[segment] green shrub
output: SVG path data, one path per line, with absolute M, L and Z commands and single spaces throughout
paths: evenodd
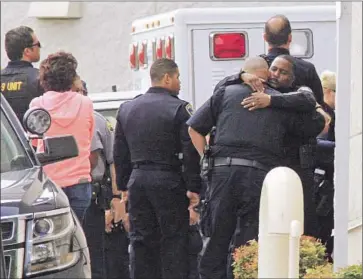
M 357 265 L 352 265 L 341 269 L 335 274 L 335 278 L 354 279 L 361 279 L 363 278 L 362 271 L 362 264 L 355 264 Z
M 325 247 L 321 242 L 312 237 L 302 236 L 300 240 L 300 261 L 299 278 L 310 279 L 330 279 L 334 278 L 341 279 L 363 279 L 362 270 L 362 264 L 352 265 L 341 269 L 335 273 L 333 271 L 333 265 L 329 263 L 324 259 L 325 253 Z M 232 265 L 235 279 L 256 278 L 258 277 L 258 244 L 255 240 L 247 242 L 248 244 L 235 249 L 233 256 L 234 262 Z
M 330 278 L 345 279 L 360 279 L 363 277 L 362 272 L 362 264 L 358 265 L 359 264 L 349 266 L 341 269 L 337 272 L 333 274 L 333 267 L 331 264 L 327 263 L 327 264 L 319 266 L 315 268 L 311 269 L 307 269 L 307 271 L 304 277 L 302 278 L 307 279 L 315 279 L 322 278 L 326 279 Z
M 334 278 L 333 269 L 333 268 L 332 264 L 328 263 L 326 263 L 326 264 L 315 267 L 316 268 L 308 269 L 306 270 L 306 274 L 302 277 L 305 279 L 329 279 Z
M 300 242 L 300 254 L 299 275 L 301 279 L 306 273 L 307 269 L 313 269 L 319 266 L 323 266 L 327 262 L 324 257 L 326 248 L 321 242 L 312 237 L 302 236 Z
M 258 270 L 258 244 L 255 240 L 248 242 L 248 244 L 235 249 L 233 256 L 234 262 L 232 266 L 235 279 L 253 278 L 257 278 Z M 302 236 L 300 240 L 300 261 L 299 278 L 303 278 L 309 268 L 313 271 L 313 270 L 320 266 L 328 265 L 324 258 L 325 254 L 325 248 L 323 244 L 319 241 L 312 237 Z M 320 277 L 323 278 L 329 278 L 327 277 Z
M 253 278 L 257 278 L 258 274 L 257 275 L 258 269 L 257 270 L 258 258 L 258 243 L 254 240 L 248 242 L 248 244 L 235 249 L 233 256 L 234 262 L 232 265 L 233 269 L 234 278 L 236 279 Z

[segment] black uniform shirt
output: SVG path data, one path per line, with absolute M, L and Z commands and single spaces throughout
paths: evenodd
M 323 90 L 319 76 L 314 65 L 309 62 L 295 57 L 295 79 L 293 87 L 298 87 L 305 86 L 309 87 L 312 91 L 314 95 L 316 100 L 319 104 L 323 104 Z M 289 50 L 282 48 L 272 48 L 267 55 L 261 55 L 267 62 L 270 67 L 275 58 L 280 55 L 290 55 Z M 235 84 L 238 84 L 242 82 L 239 74 L 235 74 L 227 77 L 218 83 L 215 88 L 215 92 L 219 87 Z
M 335 113 L 333 109 L 325 103 L 322 106 L 325 111 L 330 115 L 331 121 L 329 127 L 328 133 L 324 135 L 319 135 L 317 142 L 316 156 L 317 162 L 317 167 L 326 171 L 325 177 L 333 183 L 334 171 L 334 163 L 335 141 Z
M 311 135 L 315 136 L 323 129 L 324 123 L 324 118 L 314 110 L 309 113 L 302 113 L 290 112 L 283 110 L 268 108 L 262 110 L 250 111 L 241 107 L 241 101 L 252 93 L 252 89 L 247 85 L 238 85 L 228 86 L 219 90 L 188 120 L 187 124 L 202 135 L 206 135 L 216 125 L 215 146 L 213 150 L 213 156 L 226 157 L 238 157 L 252 160 L 256 160 L 267 165 L 273 166 L 280 165 L 283 161 L 285 155 L 284 150 L 284 140 L 287 134 L 291 133 L 303 136 Z M 275 90 L 267 89 L 266 93 L 271 95 L 278 94 Z
M 127 184 L 132 168 L 132 163 L 150 162 L 150 163 L 167 165 L 179 167 L 182 163 L 185 170 L 183 174 L 187 189 L 193 192 L 199 193 L 201 185 L 200 171 L 200 167 L 199 163 L 200 157 L 197 151 L 194 147 L 189 136 L 186 122 L 190 117 L 192 113 L 192 109 L 190 104 L 173 95 L 164 88 L 156 87 L 151 87 L 146 93 L 129 102 L 121 104 L 117 117 L 117 122 L 115 130 L 114 155 L 114 162 L 116 169 L 118 188 L 124 192 L 127 188 Z M 179 153 L 183 154 L 182 162 L 178 157 Z
M 12 61 L 8 63 L 6 68 L 1 70 L 1 91 L 4 96 L 7 100 L 22 123 L 24 114 L 29 108 L 30 103 L 33 98 L 41 96 L 44 92 L 40 85 L 39 80 L 39 70 L 34 68 L 30 62 L 24 61 Z

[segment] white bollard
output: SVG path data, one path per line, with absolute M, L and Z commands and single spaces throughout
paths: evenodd
M 300 222 L 294 219 L 291 223 L 290 235 L 289 248 L 289 267 L 288 271 L 289 273 L 288 278 L 299 278 L 299 274 L 300 244 L 300 236 L 301 238 L 303 228 Z
M 258 268 L 258 278 L 288 278 L 289 274 L 289 247 L 291 227 L 293 224 L 296 235 L 301 235 L 302 231 L 304 214 L 303 205 L 303 191 L 301 181 L 296 172 L 289 168 L 285 167 L 278 167 L 271 170 L 267 175 L 264 181 L 261 194 L 259 218 L 259 235 Z M 294 258 L 295 264 L 291 263 L 295 271 L 291 270 L 291 274 L 296 274 L 296 253 Z M 300 230 L 296 229 L 296 223 Z M 292 221 L 297 221 L 298 223 L 294 222 L 292 225 Z

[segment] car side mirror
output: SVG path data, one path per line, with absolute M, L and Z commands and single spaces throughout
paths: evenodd
M 30 138 L 42 138 L 42 137 L 49 129 L 51 125 L 51 117 L 47 110 L 40 108 L 32 108 L 28 110 L 27 110 L 23 118 L 23 125 L 28 132 L 37 136 L 33 136 Z
M 72 158 L 77 157 L 79 153 L 78 147 L 75 139 L 72 135 L 53 137 L 46 137 L 43 139 L 45 152 L 41 153 L 37 153 L 37 157 L 39 161 L 43 166 L 61 161 Z

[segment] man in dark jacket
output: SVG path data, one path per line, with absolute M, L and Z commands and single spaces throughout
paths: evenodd
M 289 49 L 292 41 L 291 26 L 289 21 L 284 15 L 278 15 L 269 19 L 265 24 L 264 39 L 268 45 L 268 54 L 259 55 L 267 61 L 270 67 L 276 57 L 282 55 L 289 55 L 290 53 Z M 292 87 L 308 86 L 312 91 L 318 104 L 323 104 L 323 91 L 320 79 L 314 65 L 307 61 L 295 57 L 293 58 L 295 66 L 294 73 L 295 79 Z M 215 91 L 228 81 L 228 84 L 237 84 L 242 82 L 242 72 L 225 78 L 221 82 L 216 85 Z M 255 80 L 252 84 L 253 89 L 256 91 L 261 91 L 263 86 L 259 80 Z
M 313 188 L 314 180 L 313 180 L 315 164 L 315 155 L 316 139 L 312 137 L 295 137 L 286 138 L 285 148 L 287 153 L 287 160 L 285 164 L 296 171 L 301 178 L 304 189 L 304 205 L 305 209 L 304 230 L 304 234 L 317 237 L 317 220 L 315 211 L 315 207 L 313 203 Z M 275 89 L 287 95 L 277 97 L 262 93 L 253 93 L 250 97 L 245 99 L 242 104 L 246 108 L 252 110 L 270 107 L 287 109 L 299 111 L 312 109 L 303 105 L 302 107 L 302 101 L 304 101 L 303 94 L 297 92 L 288 94 L 288 92 L 296 91 L 301 89 L 294 88 L 294 83 L 289 82 L 289 75 L 284 68 L 286 63 L 292 65 L 296 73 L 296 60 L 292 57 L 288 55 L 281 55 L 272 62 L 270 69 L 270 75 L 269 82 Z M 243 73 L 242 78 L 248 84 L 256 83 L 258 79 L 256 76 L 254 77 L 248 73 Z M 225 79 L 219 83 L 219 88 L 238 83 L 236 79 Z M 329 115 L 316 103 L 322 113 L 327 121 L 331 121 Z M 307 86 L 304 90 L 310 90 Z
M 258 221 L 259 203 L 263 181 L 268 171 L 277 166 L 282 165 L 285 157 L 284 144 L 285 137 L 290 134 L 316 136 L 324 128 L 324 119 L 320 113 L 314 111 L 304 114 L 300 114 L 272 108 L 253 112 L 240 108 L 239 103 L 254 91 L 247 85 L 238 84 L 229 86 L 213 95 L 188 121 L 190 135 L 193 143 L 201 156 L 204 152 L 206 143 L 205 137 L 215 125 L 216 129 L 215 141 L 211 151 L 211 169 L 207 200 L 211 218 L 211 228 L 210 238 L 200 264 L 201 278 L 216 279 L 222 279 L 227 278 L 226 269 L 229 246 L 237 224 L 237 220 L 240 219 L 240 226 L 244 228 L 244 237 L 248 240 L 258 237 Z M 268 76 L 268 65 L 264 59 L 256 57 L 246 61 L 245 68 L 253 68 L 256 74 Z M 291 64 L 284 69 L 288 72 L 291 82 L 293 77 Z M 270 96 L 279 93 L 267 87 L 266 91 Z
M 169 59 L 157 59 L 150 68 L 150 76 L 152 85 L 146 93 L 128 102 L 121 104 L 117 116 L 114 146 L 114 161 L 116 169 L 117 185 L 122 192 L 123 200 L 128 200 L 128 208 L 130 224 L 130 233 L 131 251 L 130 259 L 132 279 L 166 278 L 185 279 L 189 278 L 189 224 L 196 224 L 197 218 L 193 208 L 199 203 L 199 194 L 201 186 L 199 156 L 190 139 L 186 122 L 193 113 L 191 105 L 177 97 L 180 89 L 179 72 L 177 64 Z
M 312 97 L 312 93 L 310 89 L 306 87 L 292 88 L 293 84 L 295 68 L 294 60 L 291 56 L 283 55 L 274 60 L 270 68 L 270 76 L 269 81 L 272 87 L 283 93 L 278 95 L 271 95 L 263 93 L 252 93 L 250 97 L 243 99 L 242 106 L 251 110 L 255 110 L 268 107 L 282 109 L 287 111 L 304 112 L 306 113 L 313 110 L 317 107 L 320 113 L 325 117 L 325 122 L 329 121 L 328 116 L 320 107 Z M 290 135 L 285 138 L 285 152 L 286 156 L 284 164 L 297 172 L 302 181 L 304 192 L 304 205 L 305 211 L 304 234 L 316 236 L 318 226 L 313 199 L 314 192 L 313 185 L 314 166 L 311 161 L 314 157 L 313 151 L 306 147 L 311 137 L 301 135 L 297 136 Z M 237 228 L 231 248 L 232 253 L 233 247 L 237 247 L 244 244 L 246 240 L 245 233 L 243 228 Z M 244 80 L 249 84 L 254 80 L 258 79 L 246 71 L 243 75 Z M 217 92 L 236 81 L 225 80 L 220 83 L 220 87 L 215 91 Z M 230 272 L 230 264 L 228 266 Z
M 5 36 L 5 47 L 7 55 L 10 61 L 5 69 L 1 70 L 1 92 L 7 100 L 22 123 L 24 114 L 28 109 L 32 99 L 41 95 L 44 92 L 39 83 L 39 71 L 33 67 L 32 63 L 38 62 L 40 59 L 40 51 L 41 45 L 37 37 L 31 28 L 25 26 L 21 26 L 7 32 Z

